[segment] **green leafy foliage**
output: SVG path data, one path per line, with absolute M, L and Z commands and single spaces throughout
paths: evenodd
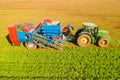
M 62 51 L 56 50 L 50 50 L 52 51 L 46 50 L 30 50 L 22 49 L 22 47 L 19 51 L 15 50 L 18 48 L 14 47 L 16 48 L 12 50 L 10 50 L 7 52 L 3 50 L 0 51 L 0 76 L 6 78 L 31 79 L 35 79 L 39 78 L 44 79 L 82 79 L 118 79 L 120 76 L 120 49 L 114 48 L 116 49 L 102 48 L 90 48 L 74 47 L 66 48 L 66 49 Z

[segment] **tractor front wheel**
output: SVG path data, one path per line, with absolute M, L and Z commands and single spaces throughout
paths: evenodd
M 109 41 L 108 38 L 104 37 L 103 37 L 99 39 L 98 42 L 98 46 L 103 47 L 105 47 L 109 45 Z
M 88 46 L 91 42 L 91 37 L 90 36 L 86 34 L 81 34 L 83 35 L 79 35 L 77 39 L 77 44 L 80 46 L 84 46 L 82 47 Z
M 36 49 L 37 47 L 38 46 L 33 43 L 27 42 L 25 42 L 25 47 L 26 45 L 27 49 Z

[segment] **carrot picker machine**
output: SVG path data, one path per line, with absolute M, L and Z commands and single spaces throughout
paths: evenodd
M 20 31 L 16 30 L 20 27 L 21 27 L 21 25 L 17 25 L 15 24 L 11 25 L 8 27 L 10 40 L 11 40 L 12 45 L 18 46 L 22 43 L 25 43 L 25 45 L 28 49 L 32 49 L 41 48 L 47 46 L 52 47 L 56 49 L 61 49 L 60 44 L 62 42 L 66 41 L 66 39 L 63 34 L 61 24 L 60 26 L 60 21 L 56 21 L 45 19 L 47 20 L 44 20 L 37 25 L 36 28 L 32 28 L 31 24 L 28 24 L 24 25 L 22 29 L 24 30 Z M 66 29 L 64 29 L 64 32 L 66 32 Z M 68 26 L 69 28 L 69 25 Z

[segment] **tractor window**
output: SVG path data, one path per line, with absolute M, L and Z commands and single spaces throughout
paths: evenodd
M 94 30 L 94 34 L 98 34 L 98 27 L 95 27 Z
M 87 28 L 87 32 L 88 32 L 93 34 L 94 32 L 93 28 L 89 28 L 88 30 Z
M 92 33 L 94 31 L 91 29 L 89 29 L 89 32 Z
M 82 25 L 82 28 L 86 28 L 86 26 L 84 25 Z

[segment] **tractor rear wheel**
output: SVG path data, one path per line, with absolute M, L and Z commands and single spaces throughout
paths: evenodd
M 33 43 L 27 42 L 25 42 L 25 47 L 26 45 L 27 49 L 36 49 L 37 47 L 38 46 Z
M 91 42 L 91 37 L 90 36 L 86 34 L 81 34 L 83 35 L 79 35 L 77 39 L 77 44 L 80 46 L 84 46 L 82 47 L 88 46 Z
M 108 38 L 104 37 L 103 37 L 99 39 L 98 42 L 98 46 L 103 47 L 105 47 L 109 45 L 109 41 Z

